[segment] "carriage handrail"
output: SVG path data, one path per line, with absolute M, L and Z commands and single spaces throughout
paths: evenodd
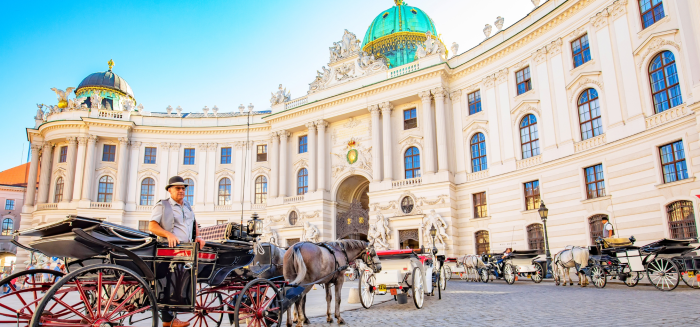
M 109 249 L 114 252 L 118 252 L 123 254 L 130 258 L 143 273 L 144 277 L 147 281 L 152 281 L 156 279 L 153 272 L 143 260 L 138 256 L 129 250 L 98 239 L 88 234 L 84 230 L 77 228 L 71 229 L 75 234 L 89 242 L 102 246 Z
M 41 253 L 40 251 L 23 245 L 16 240 L 14 239 L 10 242 L 19 248 L 23 249 L 27 251 Z
M 132 247 L 125 249 L 132 250 L 133 250 L 141 248 L 149 244 L 153 241 L 153 237 L 147 237 L 139 239 L 131 238 L 126 237 L 116 232 L 113 227 L 107 227 L 108 231 L 109 230 L 116 236 L 127 241 L 132 241 L 137 242 L 142 241 L 145 243 L 140 245 Z

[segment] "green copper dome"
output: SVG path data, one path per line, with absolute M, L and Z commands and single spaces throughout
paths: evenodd
M 437 32 L 432 20 L 421 9 L 404 4 L 402 0 L 395 0 L 396 6 L 384 11 L 377 16 L 370 25 L 363 40 L 362 51 L 373 54 L 377 57 L 385 57 L 390 67 L 397 67 L 414 61 L 416 48 L 426 40 L 426 32 L 430 31 L 435 39 L 437 36 Z

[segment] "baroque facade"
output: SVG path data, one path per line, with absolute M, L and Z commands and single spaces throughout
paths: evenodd
M 133 227 L 149 219 L 152 204 L 165 196 L 167 178 L 178 173 L 192 184 L 188 197 L 202 226 L 240 219 L 256 212 L 267 221 L 265 237 L 283 245 L 306 239 L 369 238 L 388 248 L 431 246 L 429 228 L 435 227 L 437 248 L 450 255 L 543 247 L 542 226 L 537 210 L 542 200 L 549 210 L 548 235 L 553 251 L 569 244 L 587 246 L 600 234 L 600 218 L 608 215 L 619 237 L 635 236 L 640 244 L 666 237 L 697 237 L 697 197 L 700 187 L 700 125 L 700 35 L 700 3 L 689 0 L 548 0 L 506 30 L 499 16 L 493 36 L 491 25 L 484 29 L 486 40 L 460 55 L 456 43 L 448 51 L 427 13 L 396 0 L 396 5 L 375 18 L 362 41 L 347 29 L 330 50 L 329 63 L 317 71 L 305 96 L 294 98 L 281 84 L 271 97 L 271 111 L 255 111 L 242 105 L 236 113 L 220 113 L 216 107 L 192 114 L 168 107 L 165 113 L 149 112 L 139 105 L 125 80 L 110 71 L 88 76 L 75 90 L 76 99 L 67 99 L 71 90 L 57 92 L 60 105 L 39 107 L 35 127 L 27 130 L 32 149 L 29 185 L 40 175 L 35 203 L 27 201 L 22 210 L 22 229 L 54 221 L 71 214 L 99 218 Z M 35 199 L 34 190 L 29 189 L 26 199 Z M 245 139 L 250 118 L 250 140 Z

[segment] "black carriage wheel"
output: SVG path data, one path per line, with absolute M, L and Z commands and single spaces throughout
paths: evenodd
M 665 258 L 657 258 L 647 264 L 646 269 L 648 279 L 656 288 L 662 291 L 671 291 L 677 287 L 681 279 L 678 267 L 673 261 Z
M 700 289 L 700 280 L 698 280 L 698 272 L 696 271 L 685 271 L 681 273 L 681 274 L 683 282 L 688 286 L 695 289 Z
M 604 269 L 601 265 L 597 264 L 591 268 L 590 272 L 590 276 L 591 280 L 596 288 L 601 288 L 601 289 L 605 287 L 607 283 L 606 273 Z
M 627 277 L 624 281 L 624 284 L 629 287 L 633 287 L 637 285 L 642 278 L 643 278 L 641 273 L 639 272 L 632 272 L 628 265 L 627 267 L 623 268 L 623 273 L 627 273 Z
M 413 270 L 411 278 L 412 278 L 412 284 L 411 288 L 413 300 L 415 305 L 417 309 L 421 309 L 423 306 L 425 294 L 424 289 L 424 280 L 423 276 L 419 267 L 415 267 Z
M 15 273 L 0 281 L 0 291 L 8 293 L 0 296 L 0 326 L 10 326 L 10 324 L 16 326 L 27 326 L 38 305 L 38 301 L 34 301 L 48 290 L 61 277 L 65 275 L 63 272 L 46 269 L 37 269 L 33 270 L 27 270 Z M 13 285 L 12 282 L 15 279 L 17 279 Z M 49 310 L 48 314 L 53 313 Z
M 241 320 L 248 326 L 255 326 L 259 327 L 266 326 L 280 326 L 282 317 L 281 306 L 281 294 L 279 290 L 273 283 L 266 279 L 255 279 L 247 284 L 237 297 L 234 313 L 234 327 L 241 327 Z
M 536 283 L 540 283 L 543 279 L 543 272 L 544 270 L 541 264 L 540 263 L 536 263 L 534 264 L 535 268 L 535 272 L 530 275 L 531 280 Z
M 507 284 L 511 285 L 515 282 L 516 276 L 515 268 L 512 264 L 508 263 L 504 266 L 503 273 L 503 277 Z
M 186 320 L 191 323 L 190 327 L 213 327 L 211 326 L 219 327 L 223 319 L 225 308 L 225 304 L 221 292 L 215 291 L 209 291 L 203 283 L 199 283 L 197 295 L 195 299 L 195 310 L 193 315 L 190 319 Z M 213 326 L 209 324 L 213 322 Z
M 121 326 L 126 319 L 134 318 L 133 322 L 150 321 L 152 327 L 158 326 L 158 319 L 156 299 L 148 283 L 140 276 L 133 271 L 118 265 L 106 264 L 98 264 L 78 269 L 59 279 L 45 294 L 31 320 L 30 327 L 45 327 L 79 325 L 102 326 Z M 55 314 L 46 314 L 47 310 Z M 88 301 L 91 297 L 95 301 Z
M 482 282 L 484 283 L 488 283 L 489 279 L 489 272 L 487 268 L 480 268 L 478 271 L 478 273 Z
M 372 305 L 374 300 L 375 292 L 374 288 L 376 284 L 376 279 L 374 275 L 371 271 L 367 270 L 363 270 L 361 274 L 358 279 L 360 298 L 361 303 L 364 308 L 369 309 Z

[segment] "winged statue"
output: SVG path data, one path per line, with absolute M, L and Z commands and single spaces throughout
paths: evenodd
M 73 87 L 67 87 L 65 91 L 60 89 L 55 88 L 51 88 L 51 90 L 55 92 L 57 96 L 59 103 L 63 101 L 65 101 L 67 104 L 67 98 L 74 89 L 75 91 L 75 88 Z

